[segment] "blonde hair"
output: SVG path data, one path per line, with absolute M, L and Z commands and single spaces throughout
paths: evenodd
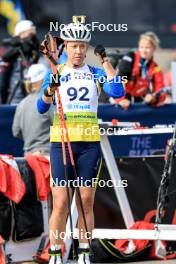
M 142 34 L 141 34 L 139 38 L 139 42 L 141 39 L 145 39 L 144 38 L 150 41 L 152 45 L 156 48 L 158 48 L 160 43 L 160 41 L 157 35 L 153 32 L 146 32 Z

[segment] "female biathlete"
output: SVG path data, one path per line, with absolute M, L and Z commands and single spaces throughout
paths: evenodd
M 124 90 L 123 85 L 112 66 L 107 60 L 105 49 L 100 45 L 95 49 L 95 53 L 99 56 L 104 70 L 96 67 L 89 66 L 84 62 L 91 38 L 91 34 L 86 25 L 79 22 L 75 22 L 64 26 L 59 37 L 64 41 L 67 60 L 65 65 L 58 65 L 58 72 L 59 78 L 51 78 L 51 71 L 47 74 L 42 87 L 42 91 L 38 100 L 37 106 L 40 113 L 45 113 L 49 108 L 53 101 L 53 96 L 55 96 L 56 106 L 57 102 L 56 89 L 59 89 L 66 124 L 73 153 L 76 169 L 80 182 L 79 187 L 83 205 L 83 209 L 87 225 L 87 231 L 90 235 L 94 225 L 94 221 L 93 208 L 95 192 L 95 180 L 100 171 L 101 163 L 100 137 L 97 116 L 98 98 L 100 90 L 100 82 L 104 91 L 110 96 L 114 98 L 124 96 Z M 61 245 L 63 241 L 59 235 L 65 231 L 66 221 L 68 210 L 68 195 L 66 185 L 63 183 L 66 181 L 63 160 L 61 138 L 62 132 L 58 125 L 60 121 L 58 112 L 56 108 L 54 116 L 54 122 L 51 131 L 50 139 L 51 143 L 51 149 L 50 153 L 53 208 L 49 223 L 50 234 L 58 234 L 57 236 L 50 236 L 51 246 L 49 251 L 50 257 L 50 264 L 57 264 L 62 263 L 61 252 Z M 79 237 L 78 263 L 90 263 L 89 256 L 89 245 L 79 199 L 77 194 L 76 202 L 78 213 L 78 229 L 80 234 L 86 234 Z M 74 185 L 74 174 L 69 157 L 68 146 L 66 147 L 67 161 L 68 179 L 70 184 L 69 187 Z

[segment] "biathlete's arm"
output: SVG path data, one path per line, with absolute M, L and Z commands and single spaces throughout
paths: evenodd
M 94 54 L 98 57 L 104 69 L 104 73 L 99 71 L 99 73 L 98 74 L 106 76 L 106 78 L 103 85 L 103 90 L 110 96 L 116 98 L 123 97 L 124 95 L 124 88 L 120 78 L 117 75 L 115 70 L 111 64 L 108 60 L 105 48 L 101 45 L 99 44 L 95 47 L 94 52 Z
M 38 112 L 42 114 L 48 111 L 52 102 L 52 97 L 47 97 L 44 95 L 44 91 L 48 86 L 48 90 L 49 92 L 47 93 L 50 93 L 50 89 L 49 85 L 50 81 L 50 76 L 52 73 L 52 72 L 50 69 L 45 77 L 44 82 L 43 82 L 39 97 L 38 101 L 37 102 L 37 106 Z
M 120 76 L 118 76 L 116 72 L 113 68 L 111 64 L 107 61 L 106 60 L 103 64 L 104 70 L 101 69 L 96 67 L 93 67 L 93 71 L 95 75 L 95 78 L 99 80 L 100 84 L 102 83 L 103 85 L 102 87 L 105 93 L 109 95 L 111 97 L 116 98 L 123 97 L 125 94 L 124 87 L 121 80 Z M 101 80 L 106 80 L 103 82 L 101 82 Z

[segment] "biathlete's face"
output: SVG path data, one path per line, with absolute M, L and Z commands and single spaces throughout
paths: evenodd
M 73 65 L 81 66 L 83 63 L 86 56 L 86 53 L 88 49 L 88 44 L 85 42 L 77 41 L 73 42 L 69 41 L 71 42 L 65 42 L 65 48 L 67 53 L 68 59 L 69 62 Z
M 150 60 L 153 56 L 155 49 L 155 48 L 151 42 L 150 40 L 144 38 L 140 40 L 139 43 L 139 48 L 140 56 L 145 59 L 148 60 Z

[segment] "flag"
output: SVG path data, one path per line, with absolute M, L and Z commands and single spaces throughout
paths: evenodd
M 24 16 L 23 8 L 22 8 L 20 0 L 0 0 L 0 15 L 1 15 L 7 19 L 7 25 L 8 33 L 11 35 L 13 35 L 15 26 L 18 21 L 25 19 L 25 14 Z

